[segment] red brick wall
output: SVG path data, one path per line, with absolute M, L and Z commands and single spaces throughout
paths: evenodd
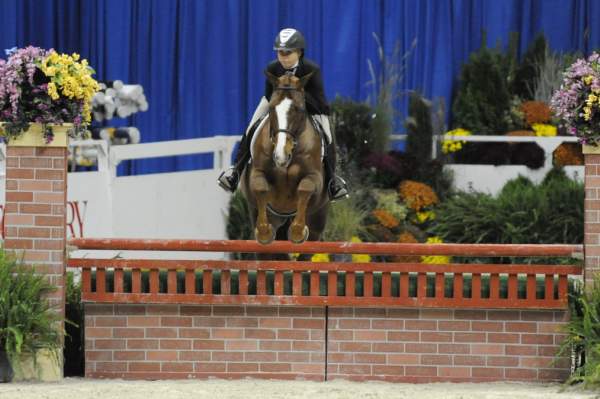
M 585 197 L 584 208 L 585 212 L 584 217 L 584 244 L 585 262 L 584 277 L 588 285 L 593 279 L 593 275 L 597 273 L 600 269 L 600 154 L 585 154 Z
M 65 221 L 66 201 L 66 162 L 67 148 L 17 147 L 7 146 L 6 175 L 6 191 L 5 238 L 4 245 L 6 249 L 23 251 L 24 260 L 28 263 L 36 265 L 36 269 L 39 273 L 47 275 L 51 283 L 57 286 L 58 290 L 50 295 L 51 301 L 64 310 L 65 243 L 66 237 Z
M 562 336 L 557 330 L 563 323 L 565 312 L 533 311 L 378 309 L 329 308 L 327 318 L 323 308 L 236 306 L 135 305 L 109 305 L 87 304 L 85 324 L 86 376 L 93 377 L 163 379 L 167 378 L 240 377 L 325 379 L 325 364 L 327 360 L 327 379 L 341 378 L 361 380 L 370 379 L 419 382 L 432 381 L 538 380 L 562 380 L 568 373 L 567 359 L 551 365 Z M 326 328 L 328 337 L 327 352 L 325 342 Z
M 168 378 L 243 377 L 323 379 L 325 367 L 324 309 L 320 308 L 288 307 L 151 305 L 96 305 L 88 304 L 85 308 L 85 326 L 86 376 L 91 377 L 164 379 Z
M 562 338 L 558 330 L 566 316 L 565 312 L 541 311 L 454 310 L 442 309 L 385 309 L 335 308 L 328 311 L 328 378 L 367 379 L 381 379 L 393 381 L 421 382 L 440 381 L 535 380 L 562 380 L 568 375 L 569 363 L 566 358 L 551 366 Z

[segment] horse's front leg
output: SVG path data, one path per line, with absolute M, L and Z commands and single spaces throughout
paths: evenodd
M 269 185 L 263 173 L 253 171 L 250 178 L 250 188 L 256 200 L 257 212 L 257 218 L 255 226 L 255 236 L 258 242 L 262 244 L 269 244 L 274 240 L 275 234 L 273 227 L 269 222 L 267 216 L 267 205 L 268 201 Z
M 295 243 L 302 243 L 308 238 L 309 230 L 306 224 L 306 214 L 308 203 L 312 195 L 316 193 L 321 189 L 322 181 L 317 175 L 308 175 L 302 179 L 298 185 L 297 192 L 298 199 L 297 206 L 297 212 L 291 224 L 289 235 L 290 240 Z

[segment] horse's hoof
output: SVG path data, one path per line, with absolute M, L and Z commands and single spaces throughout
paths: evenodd
M 291 226 L 288 235 L 291 241 L 296 244 L 300 244 L 306 241 L 309 235 L 309 229 L 306 225 L 304 226 L 303 227 L 301 231 L 299 228 L 297 228 L 301 226 Z
M 261 234 L 257 228 L 255 228 L 255 236 L 257 240 L 260 244 L 266 245 L 269 244 L 274 241 L 276 235 L 275 231 L 271 225 L 268 225 L 268 230 L 265 234 Z

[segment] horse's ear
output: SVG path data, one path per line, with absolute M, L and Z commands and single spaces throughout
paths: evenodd
M 302 88 L 304 88 L 312 76 L 313 76 L 314 72 L 310 72 L 310 73 L 300 78 L 300 84 Z
M 268 80 L 274 88 L 275 87 L 276 87 L 278 83 L 278 79 L 275 75 L 271 74 L 268 70 L 265 70 L 264 73 Z

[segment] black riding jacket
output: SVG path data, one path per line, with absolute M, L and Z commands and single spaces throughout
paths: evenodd
M 308 59 L 302 58 L 299 61 L 295 74 L 299 78 L 314 72 L 312 76 L 305 87 L 305 94 L 308 113 L 312 115 L 324 114 L 329 115 L 330 109 L 325 96 L 320 68 L 316 63 Z M 267 66 L 266 70 L 275 76 L 279 77 L 285 74 L 286 70 L 278 60 L 274 60 Z M 266 78 L 265 89 L 265 98 L 270 101 L 273 90 L 272 84 Z

